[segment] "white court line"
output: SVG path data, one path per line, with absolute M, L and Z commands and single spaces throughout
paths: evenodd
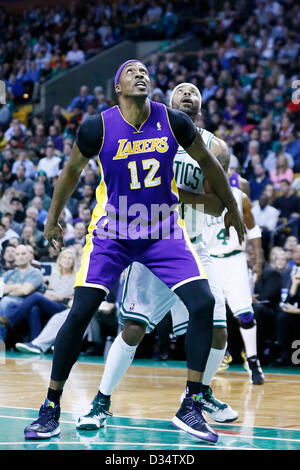
M 226 426 L 231 427 L 233 426 L 245 428 L 246 427 L 250 428 L 267 429 L 277 430 L 290 431 L 300 431 L 300 428 L 284 428 L 268 426 L 250 426 L 246 424 L 241 424 L 233 422 L 231 423 L 219 423 L 215 422 L 213 423 L 209 423 L 215 426 Z M 170 419 L 155 418 L 143 417 L 136 417 L 121 415 L 113 415 L 113 417 L 118 418 L 136 419 L 143 420 L 152 420 L 157 421 L 170 422 Z M 0 409 L 1 408 L 23 410 L 40 411 L 36 408 L 31 408 L 11 406 L 0 405 Z M 70 411 L 64 411 L 61 413 L 66 413 L 74 415 L 78 414 Z M 18 417 L 16 418 L 23 419 L 31 419 L 33 418 Z M 11 416 L 1 416 L 8 418 Z M 69 421 L 64 421 L 67 422 Z
M 118 425 L 106 424 L 106 427 L 110 427 L 114 428 L 144 430 L 149 431 L 168 432 L 177 433 L 181 433 L 184 431 L 173 429 L 164 429 L 147 427 L 137 426 Z M 237 438 L 254 439 L 260 439 L 280 441 L 300 442 L 300 439 L 281 438 L 273 437 L 267 437 L 259 436 L 235 434 L 233 436 Z M 32 420 L 32 418 L 22 417 L 10 416 L 0 415 L 0 418 L 16 419 L 27 420 Z M 67 424 L 74 424 L 75 426 L 75 421 L 61 420 L 60 419 L 60 423 Z M 219 433 L 219 435 L 224 436 L 232 436 L 225 433 Z

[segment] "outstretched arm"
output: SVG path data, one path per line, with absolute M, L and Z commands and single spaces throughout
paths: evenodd
M 48 216 L 44 232 L 45 237 L 54 249 L 59 249 L 63 244 L 63 238 L 62 229 L 58 221 L 62 210 L 74 191 L 76 187 L 82 171 L 87 164 L 90 158 L 98 153 L 101 146 L 103 133 L 101 116 L 95 116 L 84 121 L 79 130 L 76 143 L 74 143 L 70 159 L 61 173 L 56 183 Z
M 179 189 L 179 193 L 181 202 L 188 204 L 196 205 L 198 204 L 204 206 L 204 212 L 215 217 L 219 217 L 224 210 L 225 206 L 219 197 L 215 193 L 212 189 L 207 179 L 204 179 L 203 185 L 204 193 L 200 194 L 191 193 L 184 190 Z M 214 137 L 212 141 L 211 150 L 212 153 L 217 159 L 223 168 L 228 168 L 230 160 L 230 153 L 228 148 L 224 141 Z
M 200 166 L 212 189 L 216 193 L 227 208 L 228 210 L 225 221 L 226 225 L 226 235 L 229 236 L 229 229 L 231 225 L 236 229 L 240 243 L 243 242 L 245 235 L 245 227 L 238 209 L 237 203 L 231 191 L 227 177 L 222 167 L 218 161 L 207 148 L 199 132 L 197 132 L 196 136 L 191 145 L 186 150 L 192 158 L 196 160 Z

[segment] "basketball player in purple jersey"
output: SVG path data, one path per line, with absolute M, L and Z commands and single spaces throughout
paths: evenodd
M 45 236 L 53 247 L 60 248 L 63 242 L 62 230 L 58 223 L 59 216 L 75 188 L 82 171 L 90 158 L 97 154 L 101 175 L 101 181 L 96 191 L 97 204 L 94 210 L 86 239 L 81 266 L 76 279 L 73 305 L 67 318 L 56 338 L 50 384 L 45 402 L 41 407 L 38 419 L 25 428 L 25 439 L 44 439 L 59 435 L 60 400 L 65 383 L 80 351 L 83 334 L 95 311 L 118 280 L 122 271 L 134 261 L 139 261 L 147 267 L 182 299 L 189 312 L 189 323 L 186 336 L 187 374 L 187 396 L 177 414 L 185 429 L 187 419 L 190 432 L 201 439 L 216 443 L 218 436 L 207 424 L 201 413 L 201 381 L 211 345 L 212 336 L 214 299 L 210 291 L 205 272 L 192 247 L 176 209 L 179 198 L 173 174 L 173 160 L 180 144 L 200 165 L 212 188 L 228 209 L 227 228 L 231 225 L 235 228 L 241 241 L 244 239 L 245 229 L 222 167 L 208 150 L 190 118 L 180 111 L 167 109 L 164 105 L 149 101 L 150 79 L 146 68 L 140 61 L 130 60 L 121 65 L 115 77 L 115 88 L 120 104 L 84 122 L 81 126 L 68 163 L 61 174 L 56 184 L 45 230 Z M 138 344 L 140 331 L 133 321 L 128 320 L 123 328 L 122 338 L 127 348 Z M 132 229 L 134 205 L 143 203 L 144 210 L 140 220 L 141 231 L 139 239 Z M 153 234 L 151 215 L 152 207 L 163 204 L 169 208 L 169 212 L 163 211 L 155 221 Z M 161 232 L 169 224 L 169 237 L 162 236 Z M 124 211 L 124 197 L 127 201 Z

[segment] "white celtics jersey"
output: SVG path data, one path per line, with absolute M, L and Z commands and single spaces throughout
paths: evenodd
M 203 185 L 204 176 L 198 163 L 181 147 L 179 147 L 174 160 L 174 175 L 176 182 L 178 188 L 195 193 L 200 194 L 204 192 Z M 201 235 L 204 223 L 204 214 L 197 210 L 193 209 L 191 205 L 180 203 L 180 215 L 184 220 L 187 231 L 192 242 L 197 240 L 197 242 L 202 240 Z M 212 133 L 204 129 L 198 129 L 206 146 L 210 149 L 211 143 L 214 136 Z
M 216 256 L 230 253 L 236 250 L 240 250 L 244 251 L 246 242 L 240 245 L 237 234 L 236 230 L 232 227 L 230 227 L 230 234 L 229 239 L 226 239 L 225 227 L 224 220 L 225 213 L 228 211 L 225 209 L 220 217 L 216 217 L 209 215 L 205 214 L 205 220 L 203 232 L 203 238 L 208 250 L 210 255 L 214 255 Z M 243 192 L 237 188 L 233 187 L 231 189 L 236 200 L 240 211 L 243 216 L 243 206 L 242 204 Z

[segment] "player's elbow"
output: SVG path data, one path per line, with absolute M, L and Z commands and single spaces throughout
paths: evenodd
M 206 205 L 205 209 L 205 213 L 211 215 L 215 217 L 220 217 L 222 214 L 225 208 L 224 204 L 222 202 L 219 198 L 215 197 L 214 199 L 210 201 L 210 203 Z

